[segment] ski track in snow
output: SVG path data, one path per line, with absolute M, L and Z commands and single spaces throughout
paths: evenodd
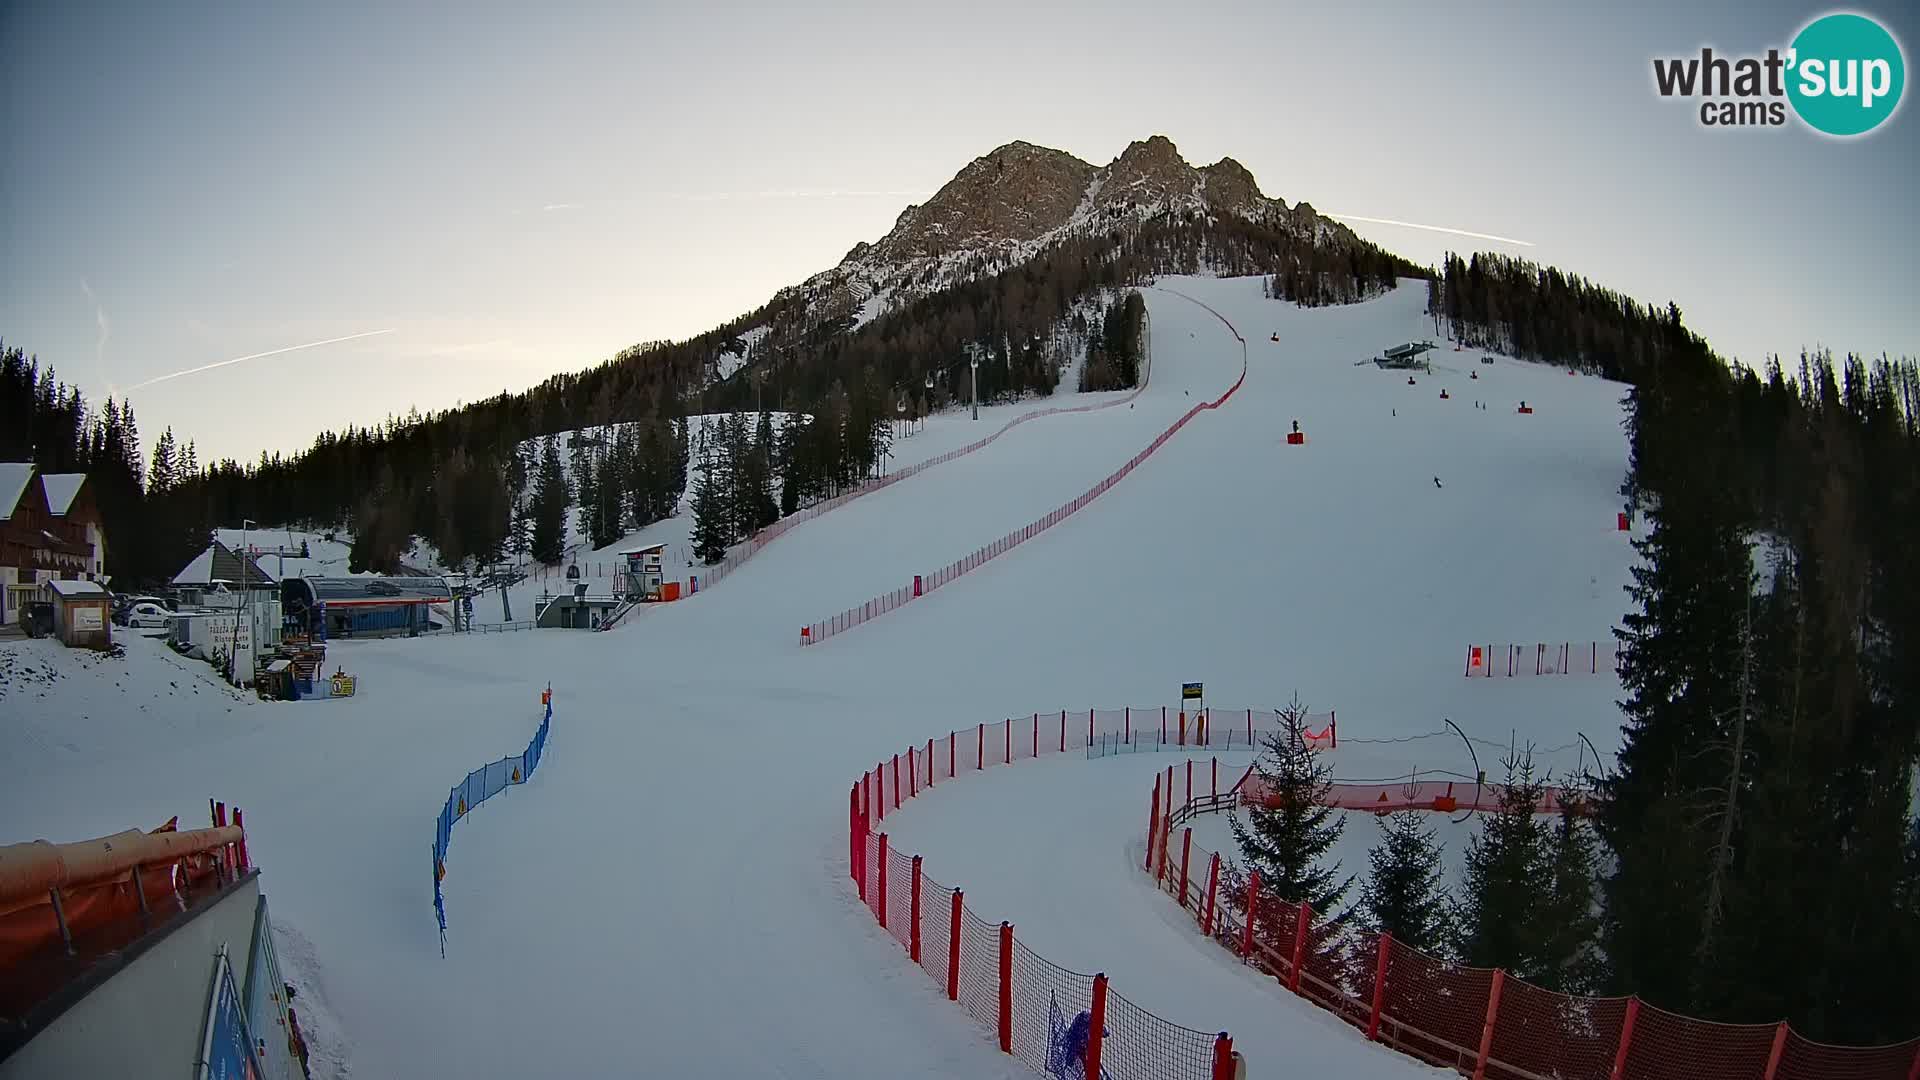
M 855 502 L 784 537 L 697 601 L 663 606 L 611 635 L 561 631 L 335 644 L 328 661 L 362 679 L 352 700 L 234 705 L 158 689 L 140 709 L 116 708 L 69 653 L 47 652 L 64 676 L 46 697 L 6 696 L 0 741 L 14 765 L 0 798 L 8 839 L 78 839 L 193 814 L 210 794 L 246 809 L 252 850 L 289 949 L 339 1075 L 765 1075 L 791 1077 L 1028 1077 L 872 923 L 845 876 L 846 790 L 863 768 L 934 735 L 1040 709 L 1174 702 L 1181 680 L 1205 680 L 1210 701 L 1338 708 L 1343 739 L 1431 733 L 1447 716 L 1477 737 L 1564 745 L 1582 730 L 1606 751 L 1617 743 L 1614 678 L 1462 679 L 1466 642 L 1604 639 L 1620 614 L 1632 551 L 1612 526 L 1625 459 L 1619 385 L 1472 353 L 1437 352 L 1431 376 L 1353 366 L 1387 345 L 1432 335 L 1417 283 L 1360 306 L 1306 310 L 1262 298 L 1258 279 L 1163 281 L 1221 310 L 1248 339 L 1246 384 L 1224 407 L 1201 414 L 1124 482 L 1051 531 L 886 618 L 812 650 L 796 646 L 799 624 L 908 581 L 1078 495 L 1239 373 L 1240 346 L 1207 311 L 1152 290 L 1154 380 L 1135 406 L 1026 424 L 975 454 Z M 1025 944 L 1060 964 L 1111 973 L 1116 991 L 1188 1027 L 1232 1030 L 1257 1071 L 1395 1078 L 1425 1071 L 1213 954 L 1131 867 L 1157 756 L 1020 765 L 933 795 L 901 818 L 936 879 L 964 886 L 979 911 L 1015 922 Z M 532 780 L 479 807 L 455 826 L 445 885 L 450 933 L 442 961 L 431 906 L 431 824 L 449 788 L 470 770 L 525 747 L 550 680 L 556 709 L 547 756 Z M 990 431 L 984 420 L 928 426 L 929 455 Z M 1462 754 L 1428 739 L 1394 759 L 1465 771 Z M 126 665 L 170 662 L 153 642 L 133 641 Z M 1295 417 L 1309 444 L 1283 445 Z

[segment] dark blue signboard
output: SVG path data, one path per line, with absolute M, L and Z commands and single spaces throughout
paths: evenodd
M 243 1002 L 234 982 L 230 965 L 223 950 L 217 961 L 214 987 L 205 1029 L 200 1076 L 209 1080 L 261 1080 L 263 1071 L 254 1052 L 246 1021 Z

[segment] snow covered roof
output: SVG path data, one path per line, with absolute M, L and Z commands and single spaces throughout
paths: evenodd
M 209 545 L 204 551 L 187 564 L 170 582 L 175 585 L 202 585 L 210 583 L 213 560 L 215 549 L 214 545 Z
M 216 541 L 191 561 L 172 580 L 172 584 L 179 586 L 205 586 L 217 581 L 225 581 L 237 584 L 243 579 L 251 585 L 265 585 L 279 580 L 270 569 L 276 560 L 259 557 L 243 561 L 241 557 L 225 545 Z M 289 558 L 290 563 L 298 561 Z
M 34 473 L 34 467 L 31 463 L 17 462 L 0 462 L 0 520 L 8 520 L 27 488 Z
M 65 474 L 40 474 L 50 512 L 56 515 L 65 515 L 69 510 L 74 500 L 86 479 L 86 473 L 67 473 Z
M 56 579 L 47 582 L 47 587 L 60 596 L 67 598 L 94 597 L 104 598 L 108 595 L 107 590 L 97 582 L 86 580 L 70 580 Z

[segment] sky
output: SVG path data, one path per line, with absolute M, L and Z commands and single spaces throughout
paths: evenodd
M 883 233 L 972 159 L 1016 138 L 1060 148 L 1100 166 L 1136 140 L 1163 133 L 1196 165 L 1231 156 L 1250 168 L 1266 193 L 1328 212 L 1450 227 L 1532 242 L 1525 247 L 1356 221 L 1356 231 L 1420 263 L 1475 247 L 1527 256 L 1644 300 L 1675 303 L 1719 351 L 1748 361 L 1810 347 L 1920 355 L 1920 118 L 1911 102 L 1871 136 L 1840 142 L 1803 128 L 1705 129 L 1694 105 L 1655 95 L 1653 57 L 1764 52 L 1829 8 L 1772 2 L 1680 4 L 1038 4 L 79 5 L 25 1 L 0 4 L 0 339 L 36 355 L 95 402 L 129 394 L 148 442 L 169 426 L 207 459 L 305 447 L 318 432 L 521 389 L 643 341 L 686 338 L 750 310 Z M 1856 7 L 1882 21 L 1915 59 L 1920 8 Z

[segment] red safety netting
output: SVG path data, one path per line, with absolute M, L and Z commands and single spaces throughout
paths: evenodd
M 959 974 L 959 1000 L 973 1018 L 989 1032 L 997 1032 L 999 995 L 998 944 L 998 926 L 976 916 L 969 910 L 963 910 L 963 943 Z
M 1106 1001 L 1106 1038 L 1103 1044 L 1102 1073 L 1113 1080 L 1210 1080 L 1218 1034 L 1199 1031 L 1165 1020 L 1110 990 Z
M 1082 494 L 1033 521 L 932 572 L 917 576 L 914 582 L 803 628 L 801 644 L 815 644 L 894 610 L 917 597 L 944 586 L 1035 537 L 1084 508 L 1134 470 L 1201 412 L 1221 407 L 1243 385 L 1246 374 L 1244 365 L 1239 378 L 1216 400 L 1196 404 L 1123 465 Z M 1061 411 L 1081 411 L 1086 407 Z
M 1066 1026 L 1080 1011 L 1091 1009 L 1094 979 L 1092 975 L 1074 972 L 1046 960 L 1016 940 L 1013 945 L 1012 1028 L 1014 1056 L 1042 1075 L 1050 1075 L 1049 1056 L 1056 1033 L 1053 1025 Z
M 888 880 L 888 907 L 885 927 L 902 946 L 910 946 L 909 930 L 911 923 L 911 860 L 890 850 L 888 854 L 887 876 Z
M 1779 1024 L 1732 1025 L 1703 1021 L 1670 1013 L 1642 1003 L 1639 1009 L 1626 1063 L 1626 1075 L 1651 1080 L 1747 1080 L 1764 1075 Z
M 1920 1038 L 1881 1047 L 1844 1047 L 1814 1042 L 1789 1031 L 1775 1080 L 1876 1080 L 1904 1076 L 1910 1078 L 1920 1071 Z
M 946 986 L 951 942 L 950 938 L 953 890 L 925 878 L 923 871 L 922 887 L 920 944 L 921 948 L 920 964 L 926 974 L 942 987 Z
M 1837 1047 L 1804 1040 L 1783 1024 L 1724 1024 L 1679 1016 L 1631 999 L 1577 997 L 1540 988 L 1494 970 L 1464 967 L 1429 955 L 1388 938 L 1383 959 L 1380 936 L 1309 916 L 1302 937 L 1298 906 L 1253 895 L 1254 933 L 1244 933 L 1250 889 L 1247 876 L 1223 857 L 1214 915 L 1214 940 L 1319 1005 L 1390 1046 L 1435 1065 L 1505 1080 L 1913 1080 L 1920 1067 L 1920 1039 L 1882 1047 Z M 1145 870 L 1170 897 L 1182 897 L 1178 872 L 1187 822 L 1196 814 L 1231 809 L 1233 798 L 1178 801 L 1185 788 L 1169 783 L 1185 769 L 1161 771 L 1161 790 L 1175 792 L 1175 802 L 1154 819 Z M 1207 918 L 1207 877 L 1214 853 L 1191 844 L 1185 851 L 1189 874 L 1183 902 L 1203 928 Z M 1300 977 L 1293 980 L 1294 957 L 1300 957 Z
M 929 878 L 911 855 L 888 846 L 883 814 L 894 810 L 894 795 L 907 800 L 941 780 L 940 769 L 952 762 L 956 775 L 980 766 L 1034 757 L 1037 738 L 1039 754 L 1086 749 L 1071 738 L 1076 726 L 1084 733 L 1089 710 L 1035 714 L 952 734 L 950 740 L 936 739 L 896 758 L 890 756 L 859 779 L 850 790 L 850 852 L 852 876 L 871 913 L 944 993 L 949 992 L 999 1043 L 1004 1036 L 1007 1051 L 1043 1075 L 1056 1075 L 1072 1038 L 1067 1034 L 1078 1016 L 1095 1012 L 1096 977 L 1055 965 L 966 907 L 964 895 Z M 1102 1006 L 1106 1011 L 1100 1042 L 1103 1075 L 1113 1080 L 1214 1080 L 1224 1037 L 1167 1021 L 1106 990 Z M 952 952 L 955 897 L 959 897 L 959 954 Z

